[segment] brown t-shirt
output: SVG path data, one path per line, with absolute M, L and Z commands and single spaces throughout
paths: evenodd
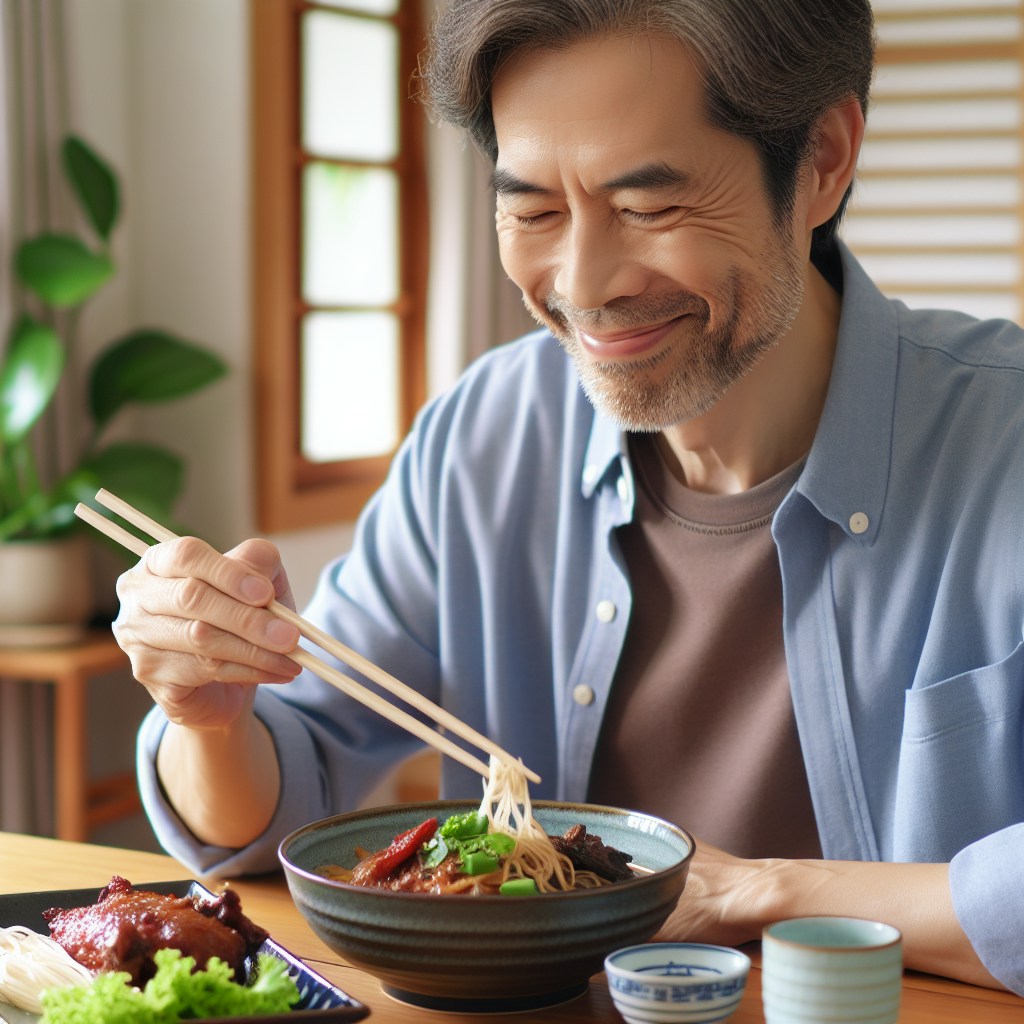
M 634 435 L 630 441 L 637 482 L 636 517 L 618 533 L 633 587 L 633 606 L 625 643 L 602 726 L 589 785 L 588 800 L 653 813 L 680 824 L 697 838 L 741 857 L 821 857 L 820 846 L 793 714 L 783 642 L 781 576 L 770 526 L 773 513 L 800 473 L 800 463 L 752 489 L 736 495 L 710 495 L 689 490 L 669 472 L 653 435 Z

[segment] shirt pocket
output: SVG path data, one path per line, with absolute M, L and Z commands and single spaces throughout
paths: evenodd
M 1024 642 L 1003 660 L 907 693 L 895 800 L 894 859 L 909 861 L 946 861 L 971 842 L 1024 819 Z

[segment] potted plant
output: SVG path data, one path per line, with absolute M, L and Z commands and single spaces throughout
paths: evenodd
M 205 387 L 226 373 L 226 365 L 208 349 L 158 328 L 140 328 L 114 340 L 98 353 L 88 370 L 86 423 L 77 438 L 75 451 L 48 476 L 40 471 L 37 434 L 41 420 L 52 406 L 65 370 L 80 309 L 116 273 L 109 242 L 120 215 L 120 191 L 117 177 L 107 162 L 79 137 L 68 136 L 61 145 L 62 168 L 88 230 L 82 234 L 46 233 L 23 240 L 15 250 L 13 266 L 17 278 L 35 302 L 15 319 L 0 364 L 0 582 L 0 623 L 34 621 L 48 613 L 28 609 L 24 587 L 33 581 L 26 560 L 30 551 L 58 546 L 64 588 L 81 581 L 81 568 L 71 570 L 67 542 L 74 537 L 84 538 L 84 527 L 73 514 L 76 503 L 90 499 L 103 486 L 163 523 L 173 524 L 172 509 L 184 483 L 182 457 L 160 445 L 110 438 L 110 428 L 123 410 L 132 404 L 174 400 Z M 3 569 L 3 558 L 14 558 L 13 569 Z M 5 612 L 3 591 L 14 600 Z

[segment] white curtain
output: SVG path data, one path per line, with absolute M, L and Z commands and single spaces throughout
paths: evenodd
M 12 252 L 19 239 L 42 230 L 58 230 L 68 219 L 68 197 L 60 183 L 59 142 L 68 126 L 63 0 L 1 0 L 0 5 L 0 173 L 0 329 L 3 349 L 15 318 L 32 304 L 17 287 L 11 270 Z M 53 833 L 51 730 L 51 688 L 0 678 L 0 830 L 49 834 Z M 66 401 L 58 403 L 53 419 L 45 425 L 39 454 L 42 473 L 56 467 L 63 438 L 72 429 Z M 17 581 L 1 580 L 1 586 L 17 586 Z
M 431 238 L 428 335 L 428 350 L 431 355 L 431 391 L 438 392 L 450 385 L 468 362 L 491 347 L 514 338 L 537 326 L 525 309 L 518 288 L 509 280 L 500 263 L 494 224 L 494 196 L 490 184 L 491 169 L 486 160 L 453 129 L 431 126 L 427 133 L 432 193 L 430 198 Z
M 500 263 L 494 223 L 494 195 L 490 184 L 491 166 L 461 134 L 448 127 L 430 125 L 426 131 L 429 164 L 431 241 L 428 334 L 431 391 L 438 392 L 450 385 L 468 362 L 488 349 L 534 329 L 537 325 L 524 308 L 519 290 L 509 280 Z M 424 0 L 426 18 L 432 19 L 439 0 Z

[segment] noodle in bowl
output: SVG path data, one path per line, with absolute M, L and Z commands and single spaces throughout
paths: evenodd
M 645 941 L 656 933 L 682 894 L 695 844 L 685 831 L 657 817 L 622 809 L 538 800 L 526 808 L 526 818 L 539 824 L 545 834 L 560 835 L 578 822 L 609 845 L 632 855 L 637 877 L 624 882 L 520 897 L 493 895 L 439 895 L 365 887 L 323 877 L 319 870 L 323 864 L 355 865 L 360 851 L 384 848 L 398 835 L 432 816 L 440 820 L 479 809 L 479 801 L 442 801 L 359 810 L 301 827 L 280 844 L 279 854 L 295 904 L 321 939 L 333 950 L 378 978 L 386 992 L 406 1002 L 429 1007 L 476 1012 L 526 1010 L 568 1000 L 584 992 L 590 977 L 601 970 L 604 956 L 616 948 Z M 521 836 L 528 826 L 508 820 L 499 806 L 492 817 Z

